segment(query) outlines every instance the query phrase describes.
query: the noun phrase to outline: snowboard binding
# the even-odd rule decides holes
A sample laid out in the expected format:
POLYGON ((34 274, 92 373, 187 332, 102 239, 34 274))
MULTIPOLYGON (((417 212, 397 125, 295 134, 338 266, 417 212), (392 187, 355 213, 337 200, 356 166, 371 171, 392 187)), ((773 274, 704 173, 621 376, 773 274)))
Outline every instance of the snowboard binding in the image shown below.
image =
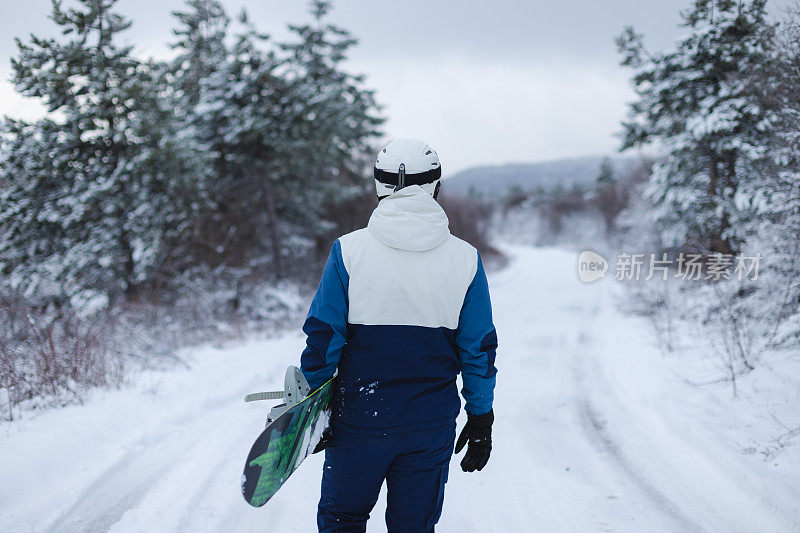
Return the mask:
POLYGON ((273 391, 254 393, 245 396, 245 402, 257 401, 275 399, 285 399, 285 402, 272 407, 267 417, 266 425, 268 425, 284 413, 302 401, 309 395, 310 389, 306 379, 299 368, 293 366, 289 366, 286 371, 283 391, 273 391))

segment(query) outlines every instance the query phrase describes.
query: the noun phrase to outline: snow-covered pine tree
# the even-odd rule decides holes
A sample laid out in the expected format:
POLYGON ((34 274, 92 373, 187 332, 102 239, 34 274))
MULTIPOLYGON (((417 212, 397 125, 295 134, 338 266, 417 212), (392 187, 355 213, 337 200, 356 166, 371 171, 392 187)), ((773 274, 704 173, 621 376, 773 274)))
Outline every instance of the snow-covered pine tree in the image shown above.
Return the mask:
POLYGON ((135 120, 131 121, 132 155, 131 167, 138 190, 136 209, 143 211, 135 216, 140 222, 136 227, 138 238, 150 243, 146 247, 148 254, 140 256, 144 281, 162 285, 180 275, 195 264, 191 235, 196 231, 205 209, 209 205, 208 182, 209 177, 207 155, 196 143, 187 142, 183 123, 175 105, 175 96, 169 64, 151 61, 142 64, 141 82, 144 89, 136 110, 135 120))
POLYGON ((770 325, 769 343, 781 346, 796 346, 800 341, 800 144, 800 143, 800 3, 789 12, 779 32, 777 41, 779 54, 774 61, 751 73, 750 81, 761 93, 764 107, 778 109, 778 119, 769 130, 765 131, 765 155, 759 162, 758 178, 748 182, 741 192, 739 204, 748 207, 753 214, 745 225, 747 233, 746 245, 751 254, 760 253, 764 256, 762 275, 750 293, 757 316, 770 325))
POLYGON ((204 264, 249 270, 251 265, 270 264, 268 271, 280 278, 285 272, 284 257, 302 257, 310 239, 330 240, 332 234, 342 229, 336 214, 343 201, 365 192, 370 180, 364 180, 371 140, 380 121, 372 92, 362 88, 362 78, 345 73, 340 66, 348 49, 356 42, 345 31, 322 22, 330 6, 328 2, 311 2, 313 24, 289 27, 298 38, 279 47, 281 54, 251 24, 244 13, 238 21, 242 28, 228 44, 229 18, 217 0, 188 0, 185 11, 175 13, 179 23, 173 46, 179 53, 172 65, 172 74, 184 126, 181 138, 202 151, 207 162, 204 182, 209 204, 195 232, 195 254, 204 264))
POLYGON ((598 187, 606 186, 615 183, 616 181, 614 166, 609 157, 605 156, 601 161, 596 179, 596 183, 598 187))
POLYGON ((755 87, 749 81, 749 75, 773 59, 775 52, 773 44, 774 25, 767 21, 766 0, 696 0, 683 17, 688 33, 670 52, 647 53, 641 36, 629 27, 617 40, 623 65, 634 69, 633 83, 638 99, 629 106, 629 118, 624 122, 624 149, 655 142, 665 156, 655 167, 647 192, 654 203, 656 221, 665 226, 666 245, 695 247, 701 250, 728 253, 739 251, 742 243, 742 217, 748 217, 737 204, 737 194, 746 182, 755 178, 753 163, 762 157, 764 133, 776 120, 775 110, 764 106, 755 87))
POLYGON ((231 247, 240 257, 228 257, 241 266, 268 256, 271 267, 270 272, 277 277, 285 275, 282 257, 285 252, 283 238, 293 232, 282 226, 282 213, 278 213, 278 203, 297 201, 289 192, 281 190, 281 172, 287 161, 303 155, 293 152, 294 140, 286 134, 288 117, 284 111, 285 107, 295 108, 303 103, 286 99, 286 82, 279 71, 283 62, 267 44, 270 37, 257 31, 244 10, 238 19, 242 29, 236 35, 225 70, 226 84, 216 86, 201 99, 201 109, 225 110, 223 133, 226 156, 226 173, 219 175, 215 189, 219 212, 223 214, 226 228, 236 245, 231 247))
POLYGON ((295 40, 281 44, 288 54, 289 65, 287 98, 304 104, 293 111, 289 135, 294 141, 300 157, 291 160, 288 175, 297 202, 288 208, 296 225, 305 229, 303 235, 316 241, 318 247, 326 252, 330 241, 343 215, 337 208, 359 197, 368 197, 369 180, 363 179, 374 149, 370 144, 375 138, 383 121, 373 91, 363 88, 364 76, 347 73, 343 65, 349 50, 358 42, 347 30, 328 23, 326 18, 332 4, 325 0, 312 0, 309 4, 313 22, 303 25, 289 25, 295 40))
POLYGON ((76 0, 75 7, 65 8, 60 1, 54 0, 51 17, 63 34, 59 39, 46 39, 31 35, 29 43, 17 39, 18 56, 12 60, 13 80, 19 93, 42 101, 51 118, 31 124, 6 120, 0 173, 11 177, 11 187, 3 191, 1 213, 25 212, 15 221, 11 237, 0 243, 0 258, 3 270, 15 284, 14 288, 30 293, 48 282, 58 287, 62 302, 80 293, 131 298, 164 259, 170 233, 179 232, 187 217, 174 197, 186 168, 192 165, 172 136, 171 109, 160 100, 164 89, 162 71, 155 65, 134 60, 129 46, 118 46, 116 37, 131 24, 114 10, 116 0, 76 0))
POLYGON ((69 151, 59 149, 70 135, 61 131, 58 124, 48 118, 32 124, 8 118, 2 121, 2 135, 0 139, 0 179, 3 183, 0 189, 0 278, 3 284, 2 290, 12 289, 24 292, 29 297, 64 303, 72 296, 70 289, 81 285, 77 281, 91 268, 92 258, 75 248, 69 232, 72 203, 69 192, 77 178, 70 164, 69 151))
POLYGON ((214 267, 233 262, 231 237, 240 235, 237 226, 229 220, 230 216, 237 216, 240 210, 225 197, 230 191, 229 179, 234 170, 230 168, 231 143, 227 133, 232 119, 238 112, 228 100, 228 93, 232 84, 230 78, 230 52, 228 42, 229 17, 221 3, 216 0, 187 0, 183 11, 173 11, 178 23, 173 32, 177 39, 169 45, 178 53, 169 65, 174 105, 180 124, 178 137, 184 146, 196 152, 197 169, 193 176, 194 183, 203 201, 199 203, 200 214, 191 230, 184 235, 188 258, 198 265, 214 267))
POLYGON ((172 62, 172 73, 174 77, 174 85, 180 101, 187 110, 192 110, 197 104, 208 80, 214 73, 224 68, 228 53, 226 41, 230 20, 221 3, 217 0, 186 0, 185 11, 173 11, 172 15, 178 20, 178 27, 172 30, 177 40, 170 45, 179 52, 172 62))
POLYGON ((618 216, 627 205, 630 192, 626 189, 629 184, 620 184, 612 162, 609 157, 603 157, 598 174, 596 178, 594 196, 593 200, 603 219, 606 235, 610 237, 615 227, 615 223, 618 216))
POLYGON ((219 2, 205 1, 187 1, 188 12, 176 13, 181 26, 175 32, 181 39, 172 46, 180 51, 172 70, 182 108, 186 109, 183 139, 204 151, 206 163, 206 179, 209 202, 196 235, 196 255, 201 263, 215 268, 222 267, 235 275, 251 272, 251 265, 271 265, 266 273, 283 276, 282 256, 285 252, 281 236, 293 233, 287 228, 282 228, 276 198, 280 195, 284 202, 292 202, 291 194, 280 191, 281 171, 288 160, 300 157, 287 125, 292 116, 283 110, 302 108, 304 102, 290 101, 286 96, 286 84, 278 71, 284 63, 268 45, 269 36, 257 32, 244 11, 238 19, 241 29, 234 37, 232 45, 227 43, 229 19, 219 2), (197 91, 193 97, 189 92, 190 88, 197 91))

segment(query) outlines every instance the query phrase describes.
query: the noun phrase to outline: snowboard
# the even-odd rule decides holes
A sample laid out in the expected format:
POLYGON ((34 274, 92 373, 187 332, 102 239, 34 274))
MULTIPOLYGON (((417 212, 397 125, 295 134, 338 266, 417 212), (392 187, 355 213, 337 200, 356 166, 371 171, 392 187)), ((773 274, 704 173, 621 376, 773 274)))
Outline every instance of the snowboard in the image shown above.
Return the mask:
POLYGON ((275 407, 270 413, 267 425, 251 448, 245 464, 241 487, 244 498, 252 506, 259 507, 268 502, 309 454, 313 451, 329 422, 334 377, 312 392, 308 393, 308 385, 297 367, 290 367, 287 371, 285 389, 284 393, 277 392, 257 393, 246 396, 246 401, 267 399, 286 398, 286 403, 275 407))

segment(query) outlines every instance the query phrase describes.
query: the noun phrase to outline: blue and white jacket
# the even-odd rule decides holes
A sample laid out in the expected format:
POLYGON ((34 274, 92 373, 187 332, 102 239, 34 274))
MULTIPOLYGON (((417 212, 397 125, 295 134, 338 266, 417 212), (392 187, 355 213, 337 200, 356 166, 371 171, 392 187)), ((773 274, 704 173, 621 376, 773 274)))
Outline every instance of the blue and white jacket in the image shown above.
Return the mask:
POLYGON ((438 203, 419 186, 409 186, 382 200, 373 213, 366 228, 344 235, 334 242, 302 331, 307 334, 307 345, 301 356, 301 369, 313 390, 332 376, 337 366, 339 371, 332 421, 355 430, 393 432, 443 425, 453 421, 460 409, 455 377, 461 372, 467 412, 478 415, 488 412, 492 407, 496 369, 494 365, 497 345, 486 276, 477 249, 449 233, 447 217, 438 203))

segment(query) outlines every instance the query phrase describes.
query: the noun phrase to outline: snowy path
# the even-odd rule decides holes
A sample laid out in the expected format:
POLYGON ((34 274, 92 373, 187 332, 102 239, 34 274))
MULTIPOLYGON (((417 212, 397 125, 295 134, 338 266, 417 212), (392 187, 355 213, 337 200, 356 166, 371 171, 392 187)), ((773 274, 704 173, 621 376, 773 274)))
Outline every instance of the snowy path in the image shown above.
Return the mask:
MULTIPOLYGON (((637 322, 615 311, 610 281, 585 287, 574 276, 574 253, 510 246, 511 266, 490 277, 499 340, 494 453, 484 472, 463 474, 454 460, 439 532, 717 531, 721 532, 800 531, 800 489, 796 479, 725 445, 712 428, 685 411, 694 393, 668 374, 637 322)), ((313 532, 322 457, 313 455, 264 509, 250 509, 239 495, 239 479, 245 454, 262 426, 266 405, 243 404, 244 393, 280 386, 285 365, 295 363, 304 340, 296 333, 274 340, 252 342, 224 350, 204 349, 191 356, 192 369, 142 375, 133 389, 107 393, 86 405, 51 411, 3 430, 0 436, 0 531, 252 531, 313 532)), ((368 531, 384 531, 382 503, 377 505, 368 531)))

